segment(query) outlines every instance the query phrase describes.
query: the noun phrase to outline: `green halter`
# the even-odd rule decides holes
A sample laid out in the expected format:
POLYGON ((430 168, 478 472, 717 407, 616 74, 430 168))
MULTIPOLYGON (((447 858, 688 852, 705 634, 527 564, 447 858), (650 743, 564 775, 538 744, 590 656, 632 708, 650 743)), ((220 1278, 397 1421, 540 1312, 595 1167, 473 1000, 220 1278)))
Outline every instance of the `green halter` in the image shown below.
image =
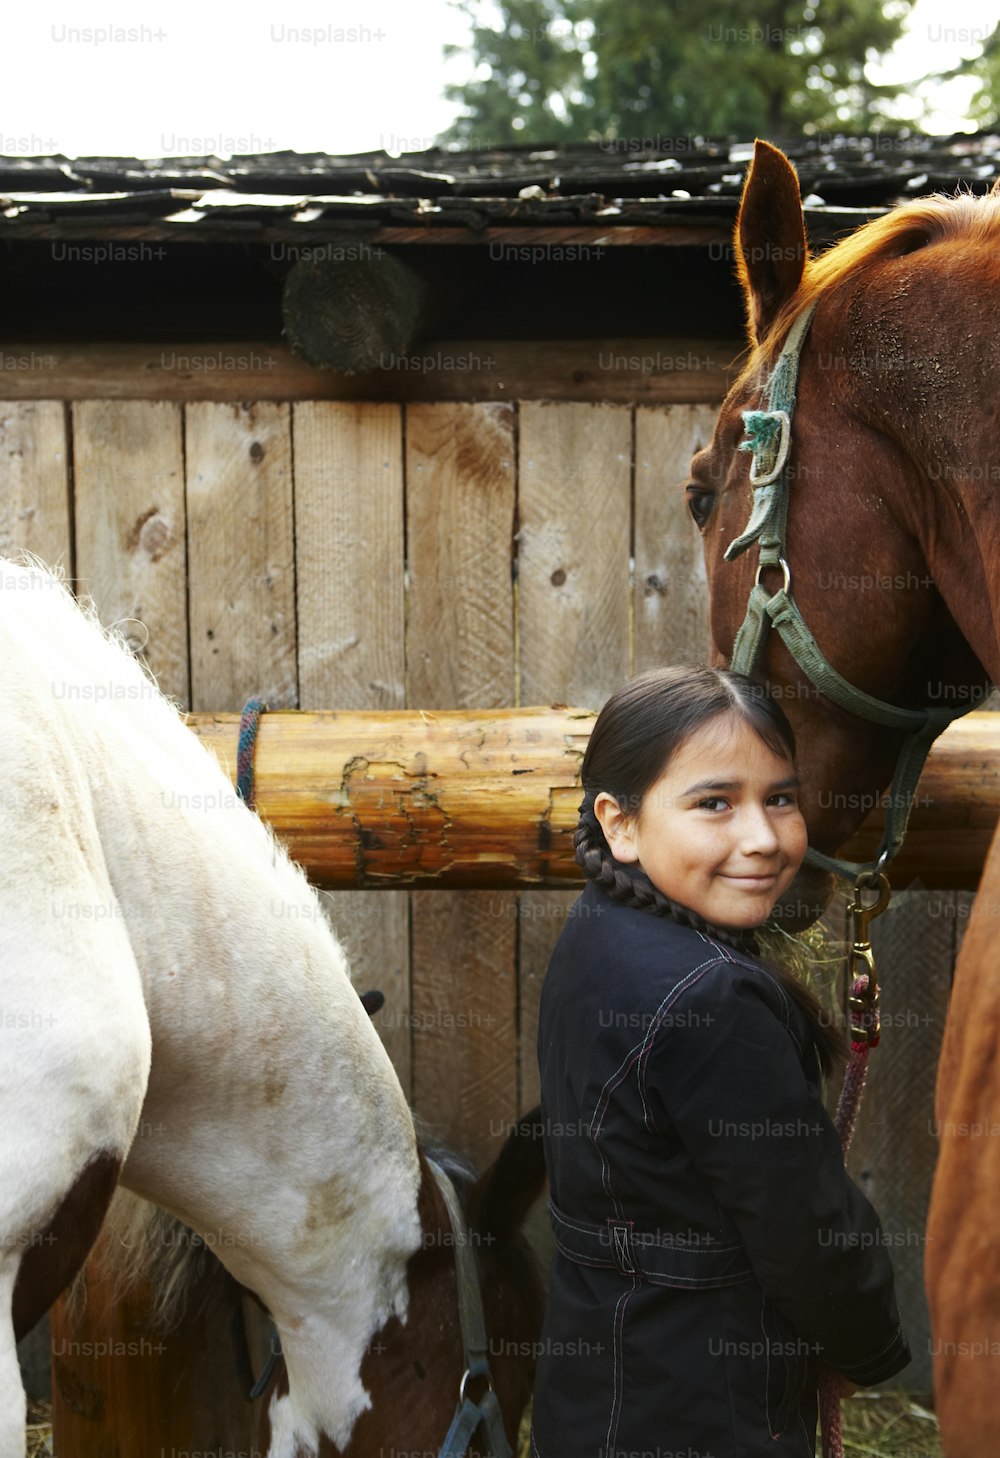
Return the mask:
POLYGON ((815 309, 814 303, 795 320, 767 385, 768 409, 742 411, 748 438, 738 449, 753 453, 750 475, 754 504, 745 530, 726 548, 725 560, 732 560, 757 540, 760 550, 757 575, 748 600, 746 615, 735 640, 730 668, 745 675, 755 673, 770 627, 774 625, 799 668, 824 697, 857 717, 905 733, 891 788, 884 832, 876 861, 869 866, 832 858, 810 847, 805 858, 813 865, 853 879, 867 871, 881 871, 901 847, 920 774, 933 740, 955 719, 973 707, 972 701, 960 708, 906 709, 881 701, 850 684, 826 661, 791 595, 791 572, 784 552, 791 481, 788 459, 800 352, 815 309), (772 595, 760 580, 768 567, 779 567, 784 575, 781 587, 772 595))

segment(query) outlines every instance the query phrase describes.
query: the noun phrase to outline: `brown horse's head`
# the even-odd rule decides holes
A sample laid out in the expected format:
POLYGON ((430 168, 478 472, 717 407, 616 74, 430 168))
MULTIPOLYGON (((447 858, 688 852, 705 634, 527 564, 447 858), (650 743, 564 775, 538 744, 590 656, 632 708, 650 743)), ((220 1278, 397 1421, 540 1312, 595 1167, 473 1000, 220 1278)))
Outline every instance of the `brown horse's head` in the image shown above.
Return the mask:
MULTIPOLYGON (((695 456, 687 489, 690 508, 702 534, 710 585, 713 662, 728 663, 757 569, 757 546, 726 562, 725 549, 744 530, 751 509, 750 456, 738 448, 745 435, 741 411, 766 407, 765 384, 792 323, 811 304, 816 308, 801 356, 791 440, 787 552, 793 597, 823 654, 840 674, 871 695, 903 707, 958 705, 998 675, 997 625, 1000 621, 1000 534, 997 530, 994 385, 1000 360, 1000 197, 926 198, 870 223, 814 260, 807 247, 797 175, 781 151, 758 141, 736 225, 737 258, 748 311, 750 350, 745 368, 723 405, 710 446, 695 456)), ((831 854, 852 834, 890 781, 902 735, 854 716, 818 693, 772 629, 757 668, 787 711, 797 733, 803 809, 812 845, 831 854)), ((804 870, 783 908, 789 924, 808 919, 833 890, 830 879, 804 870)), ((773 591, 781 585, 781 572, 771 568, 765 584, 773 591)))
MULTIPOLYGON (((421 1184, 417 1203, 424 1239, 406 1268, 409 1297, 406 1323, 393 1316, 371 1340, 359 1373, 372 1403, 355 1424, 348 1448, 342 1453, 327 1438, 320 1442, 319 1458, 384 1458, 393 1452, 438 1452, 455 1415, 465 1365, 455 1261, 456 1243, 465 1242, 475 1257, 483 1303, 490 1375, 511 1447, 516 1450, 518 1424, 531 1395, 535 1356, 543 1314, 543 1292, 536 1262, 520 1230, 546 1179, 538 1108, 515 1125, 493 1165, 478 1179, 463 1162, 441 1150, 420 1151, 421 1184), (445 1200, 430 1167, 428 1154, 447 1172, 460 1201, 467 1228, 465 1234, 456 1234, 445 1200)), ((287 1375, 281 1362, 264 1404, 260 1451, 267 1452, 271 1434, 266 1414, 272 1394, 287 1391, 287 1375)), ((481 1431, 470 1442, 468 1458, 478 1458, 487 1451, 481 1431)), ((481 1377, 467 1383, 467 1395, 477 1402, 487 1386, 481 1377)))

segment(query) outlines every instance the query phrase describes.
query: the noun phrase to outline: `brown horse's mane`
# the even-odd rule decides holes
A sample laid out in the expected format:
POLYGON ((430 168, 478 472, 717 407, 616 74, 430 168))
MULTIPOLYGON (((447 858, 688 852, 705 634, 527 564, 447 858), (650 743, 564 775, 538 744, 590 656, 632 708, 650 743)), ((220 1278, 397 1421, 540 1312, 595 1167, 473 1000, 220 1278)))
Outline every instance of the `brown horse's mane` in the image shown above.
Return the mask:
MULTIPOLYGON (((953 195, 935 194, 900 205, 889 214, 873 220, 816 256, 808 256, 799 288, 777 313, 761 337, 751 345, 737 385, 747 385, 770 369, 790 328, 803 311, 857 272, 886 260, 913 253, 937 242, 964 240, 995 249, 1000 242, 1000 192, 994 190, 982 196, 964 192, 953 195)), ((741 279, 745 283, 745 270, 741 267, 741 279)))

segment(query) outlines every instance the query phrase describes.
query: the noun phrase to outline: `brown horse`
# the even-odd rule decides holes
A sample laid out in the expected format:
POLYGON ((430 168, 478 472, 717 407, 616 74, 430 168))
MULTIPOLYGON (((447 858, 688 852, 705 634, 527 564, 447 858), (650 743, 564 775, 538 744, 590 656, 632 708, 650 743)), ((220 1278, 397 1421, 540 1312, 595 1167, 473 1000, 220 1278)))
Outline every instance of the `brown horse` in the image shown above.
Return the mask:
MULTIPOLYGON (((790 438, 787 531, 781 553, 802 618, 833 669, 867 694, 905 708, 970 705, 1000 678, 1000 445, 991 393, 1000 365, 1000 195, 925 198, 903 205, 813 259, 807 246, 797 176, 781 151, 758 141, 736 225, 736 250, 749 316, 750 351, 745 367, 723 405, 711 445, 693 458, 689 506, 702 534, 711 589, 711 624, 716 661, 730 661, 757 570, 757 547, 724 560, 725 550, 746 528, 751 496, 742 410, 765 410, 764 387, 795 322, 814 309, 801 352, 790 438)), ((993 937, 1000 896, 1000 841, 993 842, 957 969, 938 1080, 937 1111, 941 1142, 929 1220, 926 1273, 933 1328, 938 1416, 948 1458, 978 1458, 1000 1406, 1000 1343, 990 1339, 991 1320, 1000 1302, 1000 1143, 984 1134, 1000 1130, 1000 975, 993 937)), ((792 718, 799 740, 804 812, 814 847, 831 853, 849 837, 890 780, 902 732, 862 718, 818 691, 774 631, 768 633, 757 667, 792 718)), ((811 871, 801 881, 788 917, 812 913, 833 888, 822 872, 811 871)), ((761 579, 771 595, 782 585, 782 571, 766 566, 761 579)))
MULTIPOLYGON (((323 1439, 318 1458, 389 1458, 390 1453, 437 1453, 456 1414, 460 1392, 476 1403, 492 1387, 515 1452, 518 1424, 530 1398, 534 1362, 541 1325, 543 1297, 536 1263, 519 1231, 544 1182, 540 1113, 536 1108, 512 1131, 494 1165, 477 1180, 470 1168, 443 1151, 421 1151, 420 1219, 423 1233, 421 1249, 410 1259, 407 1274, 411 1313, 405 1326, 394 1316, 370 1343, 360 1373, 372 1403, 359 1419, 344 1451, 323 1439), (461 1309, 455 1253, 464 1247, 471 1258, 470 1275, 479 1278, 489 1376, 461 1380, 468 1365, 457 1315, 461 1309), (427 1152, 446 1170, 462 1206, 459 1228, 429 1167, 427 1152)), ((484 1423, 472 1435, 467 1451, 470 1458, 489 1458, 488 1429, 484 1423)), ((260 1436, 261 1452, 270 1450, 270 1403, 266 1401, 260 1436)), ((276 1372, 272 1391, 277 1397, 288 1390, 287 1374, 282 1363, 276 1372)))
MULTIPOLYGON (((254 1371, 246 1322, 248 1311, 260 1311, 254 1327, 259 1348, 269 1323, 253 1293, 240 1286, 203 1244, 170 1217, 127 1200, 115 1209, 86 1270, 86 1299, 60 1307, 53 1327, 54 1433, 61 1450, 92 1454, 108 1446, 129 1455, 139 1437, 179 1452, 225 1438, 231 1447, 261 1456, 271 1451, 271 1401, 289 1393, 284 1359, 254 1371), (142 1249, 131 1269, 116 1270, 122 1247, 155 1242, 160 1254, 142 1249), (149 1371, 151 1353, 168 1354, 166 1373, 149 1371), (261 1403, 246 1401, 257 1381, 261 1403), (212 1361, 210 1383, 204 1379, 205 1361, 212 1361)), ((521 1231, 546 1181, 538 1108, 512 1128, 495 1161, 482 1175, 445 1147, 419 1144, 421 1244, 407 1265, 410 1313, 405 1326, 394 1316, 369 1341, 359 1373, 372 1403, 357 1422, 345 1450, 320 1436, 318 1458, 386 1458, 412 1451, 437 1453, 457 1413, 463 1375, 471 1360, 464 1338, 459 1280, 478 1280, 484 1319, 481 1334, 489 1375, 470 1375, 463 1392, 476 1405, 492 1389, 509 1447, 515 1451, 519 1423, 529 1400, 544 1306, 538 1263, 521 1231), (450 1208, 430 1161, 445 1173, 456 1194, 450 1208)), ((468 1458, 495 1456, 497 1429, 482 1418, 469 1437, 468 1458)))

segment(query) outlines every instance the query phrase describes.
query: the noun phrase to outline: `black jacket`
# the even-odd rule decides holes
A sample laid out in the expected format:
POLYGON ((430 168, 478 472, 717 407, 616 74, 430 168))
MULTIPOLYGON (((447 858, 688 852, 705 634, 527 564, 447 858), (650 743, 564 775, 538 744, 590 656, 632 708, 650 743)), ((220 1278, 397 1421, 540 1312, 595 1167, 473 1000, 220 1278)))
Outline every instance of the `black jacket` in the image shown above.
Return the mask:
POLYGON ((761 963, 666 918, 615 903, 593 882, 575 904, 554 951, 542 990, 538 1042, 545 1144, 556 1245, 534 1395, 532 1441, 536 1458, 617 1458, 645 1454, 709 1458, 805 1458, 815 1452, 817 1358, 863 1386, 886 1379, 911 1360, 894 1298, 892 1271, 877 1215, 845 1171, 837 1134, 821 1100, 817 1056, 805 1014, 761 963))

